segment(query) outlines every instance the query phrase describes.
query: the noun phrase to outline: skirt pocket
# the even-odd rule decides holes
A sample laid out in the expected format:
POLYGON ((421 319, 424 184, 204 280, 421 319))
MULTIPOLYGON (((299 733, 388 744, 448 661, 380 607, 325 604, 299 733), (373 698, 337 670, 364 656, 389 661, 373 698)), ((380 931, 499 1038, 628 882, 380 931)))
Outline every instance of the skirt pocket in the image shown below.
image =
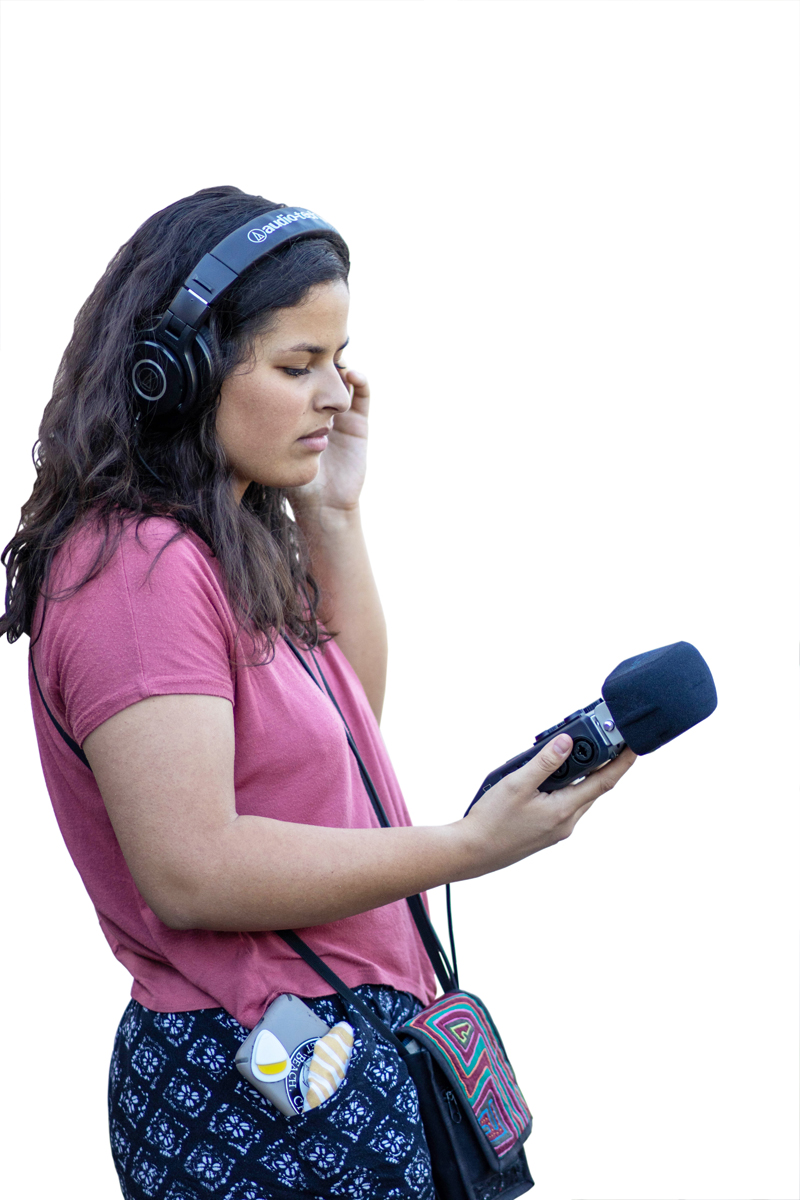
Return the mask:
POLYGON ((434 1200, 430 1158, 422 1127, 416 1090, 405 1065, 395 1050, 376 1035, 359 1014, 347 1013, 347 1019, 355 1030, 353 1051, 345 1078, 335 1093, 318 1107, 295 1117, 283 1117, 286 1136, 303 1167, 321 1182, 320 1193, 348 1197, 386 1196, 434 1200))

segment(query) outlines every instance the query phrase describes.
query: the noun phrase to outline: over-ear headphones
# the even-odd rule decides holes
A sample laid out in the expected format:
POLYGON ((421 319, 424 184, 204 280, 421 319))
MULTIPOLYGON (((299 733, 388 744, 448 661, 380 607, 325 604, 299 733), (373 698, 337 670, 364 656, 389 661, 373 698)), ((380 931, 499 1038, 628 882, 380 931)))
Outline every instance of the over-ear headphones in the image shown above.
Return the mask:
POLYGON ((335 228, 307 209, 278 208, 256 216, 227 236, 205 255, 185 280, 161 320, 135 343, 131 371, 131 382, 141 416, 149 422, 153 420, 169 425, 184 421, 194 407, 210 375, 212 362, 210 348, 201 330, 209 316, 209 306, 221 297, 245 270, 289 241, 332 233, 339 236, 335 228))

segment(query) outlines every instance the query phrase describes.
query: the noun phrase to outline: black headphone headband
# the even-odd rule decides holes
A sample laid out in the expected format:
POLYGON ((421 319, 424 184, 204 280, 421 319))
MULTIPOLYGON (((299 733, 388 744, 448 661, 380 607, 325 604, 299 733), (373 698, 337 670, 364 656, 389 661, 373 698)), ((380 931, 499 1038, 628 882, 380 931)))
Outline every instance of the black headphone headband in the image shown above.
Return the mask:
POLYGON ((303 237, 338 232, 310 210, 283 208, 261 214, 230 234, 207 253, 183 283, 159 326, 169 322, 170 316, 195 330, 199 329, 206 319, 208 306, 219 298, 245 270, 287 242, 303 237))
POLYGON ((210 355, 205 340, 199 333, 208 316, 209 306, 222 296, 245 270, 290 241, 332 233, 339 237, 335 228, 307 209, 278 208, 256 216, 224 238, 191 271, 155 328, 134 349, 131 381, 143 415, 149 419, 169 417, 183 419, 196 401, 204 376, 211 368, 210 355))

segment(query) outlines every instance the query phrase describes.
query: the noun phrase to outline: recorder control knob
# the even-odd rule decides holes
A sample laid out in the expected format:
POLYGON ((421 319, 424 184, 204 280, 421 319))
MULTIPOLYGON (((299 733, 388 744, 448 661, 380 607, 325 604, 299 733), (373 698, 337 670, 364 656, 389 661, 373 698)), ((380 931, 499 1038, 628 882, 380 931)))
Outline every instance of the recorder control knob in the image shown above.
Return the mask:
POLYGON ((563 726, 564 722, 559 722, 559 723, 535 735, 534 743, 537 743, 553 734, 563 726))

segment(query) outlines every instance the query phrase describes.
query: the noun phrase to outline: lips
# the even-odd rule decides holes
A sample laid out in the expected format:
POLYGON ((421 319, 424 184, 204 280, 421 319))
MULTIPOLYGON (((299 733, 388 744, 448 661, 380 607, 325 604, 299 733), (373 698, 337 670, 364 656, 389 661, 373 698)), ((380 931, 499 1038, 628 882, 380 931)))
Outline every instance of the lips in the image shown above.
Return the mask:
POLYGON ((323 427, 322 429, 310 432, 297 440, 300 443, 313 453, 322 453, 328 448, 328 435, 331 431, 331 427, 323 427))

